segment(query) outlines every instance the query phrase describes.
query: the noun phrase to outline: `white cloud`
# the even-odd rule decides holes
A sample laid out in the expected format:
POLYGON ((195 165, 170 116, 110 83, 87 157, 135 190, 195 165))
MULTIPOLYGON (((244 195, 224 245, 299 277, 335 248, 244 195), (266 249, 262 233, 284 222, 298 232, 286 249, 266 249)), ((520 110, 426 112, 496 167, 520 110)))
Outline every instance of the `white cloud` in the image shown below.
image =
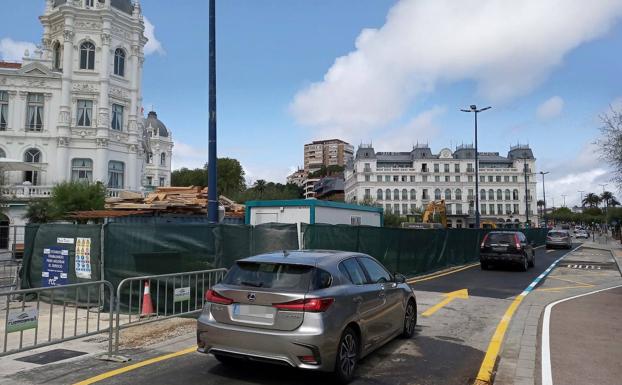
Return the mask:
POLYGON ((563 109, 564 105, 564 101, 561 97, 557 96, 553 96, 541 104, 539 106, 537 110, 537 116, 539 119, 546 120, 554 118, 560 115, 563 109))
POLYGON ((22 41, 16 41, 10 38, 2 38, 0 41, 0 59, 8 61, 21 61, 24 55, 25 50, 29 50, 29 53, 32 55, 37 46, 34 43, 22 41))
POLYGON ((191 169, 204 167, 203 166, 207 163, 208 153, 206 148, 199 148, 175 139, 172 160, 172 168, 173 170, 185 167, 191 169))
POLYGON ((560 65, 564 56, 579 45, 604 35, 622 14, 622 0, 594 0, 587 7, 583 0, 524 0, 520 1, 488 0, 400 0, 390 11, 384 25, 378 29, 363 29, 355 43, 355 50, 344 56, 337 58, 322 80, 299 91, 291 103, 290 110, 300 124, 351 136, 363 137, 371 131, 397 119, 416 98, 432 91, 436 86, 464 80, 474 80, 481 96, 490 101, 503 101, 529 92, 542 82, 555 67, 560 65))
POLYGON ((413 143, 408 142, 411 138, 420 142, 418 143, 428 143, 438 135, 440 128, 435 124, 434 120, 441 115, 445 113, 446 109, 445 107, 436 106, 431 109, 425 111, 419 114, 406 123, 405 125, 394 130, 386 131, 374 145, 376 151, 408 151, 413 143))
POLYGON ((161 43, 155 36, 155 26, 151 23, 147 17, 144 17, 145 30, 144 32, 145 36, 148 40, 144 48, 145 55, 149 55, 155 53, 162 55, 164 55, 165 51, 161 43))

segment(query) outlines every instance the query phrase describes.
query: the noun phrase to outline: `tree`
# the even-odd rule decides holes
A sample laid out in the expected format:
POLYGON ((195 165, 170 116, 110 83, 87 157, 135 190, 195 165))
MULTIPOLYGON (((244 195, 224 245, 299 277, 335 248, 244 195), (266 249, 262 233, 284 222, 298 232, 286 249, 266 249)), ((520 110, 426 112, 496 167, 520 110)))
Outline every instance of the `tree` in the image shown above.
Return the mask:
POLYGON ((539 209, 542 217, 544 214, 544 204, 545 206, 544 200, 538 200, 537 202, 537 206, 539 209))
POLYGON ((259 193, 260 197, 261 198, 262 198, 267 184, 265 180, 261 179, 259 180, 257 180, 254 185, 254 189, 259 193))
POLYGON ((24 218, 33 223, 43 223, 67 217, 71 212, 80 211, 99 210, 104 208, 106 191, 104 185, 100 183, 88 183, 71 181, 73 182, 64 182, 57 185, 52 189, 52 193, 50 199, 35 200, 30 202, 27 208, 24 218))
POLYGON ((592 208, 597 207, 598 205, 601 201, 601 199, 597 194, 593 193, 588 193, 585 197, 582 202, 582 207, 588 206, 592 208))
POLYGON ((51 200, 52 199, 39 199, 30 201, 27 207, 26 212, 23 218, 27 219, 28 223, 46 223, 56 219, 54 215, 55 215, 51 200))
POLYGON ((610 163, 614 170, 614 176, 612 179, 620 186, 622 186, 622 108, 616 109, 611 106, 610 112, 602 115, 601 118, 602 125, 600 129, 601 133, 601 138, 596 143, 599 147, 601 157, 605 160, 610 163))
POLYGON ((344 168, 343 166, 335 165, 331 165, 327 167, 324 165, 322 165, 319 170, 309 174, 309 178, 320 178, 328 176, 339 175, 343 174, 344 168))
MULTIPOLYGON (((218 175, 217 182, 219 195, 232 196, 244 190, 245 188, 244 170, 238 160, 231 158, 219 158, 217 162, 218 169, 217 174, 218 175)), ((185 168, 173 171, 171 175, 171 186, 199 186, 203 187, 207 186, 208 174, 207 164, 202 168, 191 169, 185 168)))
POLYGON ((610 192, 608 191, 604 191, 600 196, 601 202, 605 202, 605 206, 607 207, 611 206, 610 205, 611 200, 615 199, 614 195, 610 192))

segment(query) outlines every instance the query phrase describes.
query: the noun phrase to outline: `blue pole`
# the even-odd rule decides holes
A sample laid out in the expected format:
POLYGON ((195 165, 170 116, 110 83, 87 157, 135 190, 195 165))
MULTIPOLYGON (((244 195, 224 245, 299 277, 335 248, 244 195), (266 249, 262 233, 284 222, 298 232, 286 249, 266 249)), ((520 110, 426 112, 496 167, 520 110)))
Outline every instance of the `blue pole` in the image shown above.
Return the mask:
POLYGON ((218 202, 217 179, 217 129, 216 106, 216 40, 215 17, 215 0, 210 0, 209 3, 209 134, 208 157, 208 222, 213 223, 218 223, 218 202))

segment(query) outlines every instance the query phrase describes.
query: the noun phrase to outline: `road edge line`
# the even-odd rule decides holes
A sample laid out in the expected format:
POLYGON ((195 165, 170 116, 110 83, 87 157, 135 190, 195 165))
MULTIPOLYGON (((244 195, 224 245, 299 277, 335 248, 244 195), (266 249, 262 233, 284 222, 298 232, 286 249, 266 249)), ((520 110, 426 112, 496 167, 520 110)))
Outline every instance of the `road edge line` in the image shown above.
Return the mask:
POLYGON ((536 278, 515 298, 507 309, 499 323, 488 346, 486 353, 473 385, 492 384, 493 374, 499 352, 505 336, 506 331, 513 316, 518 307, 523 300, 537 285, 537 284, 549 274, 563 258, 582 247, 581 245, 567 252, 556 260, 544 271, 536 278))
POLYGON ((117 375, 121 374, 155 363, 187 354, 191 353, 196 351, 196 345, 176 352, 170 353, 133 364, 112 370, 73 384, 74 385, 89 385, 117 375))
POLYGON ((473 262, 473 263, 454 268, 448 271, 447 271, 425 275, 420 278, 414 277, 407 280, 406 283, 411 284, 415 283, 429 280, 441 277, 447 275, 462 271, 476 266, 480 264, 480 262, 473 262))
POLYGON ((571 300, 582 297, 617 288, 622 287, 622 284, 589 292, 562 299, 554 302, 546 306, 543 317, 542 336, 541 359, 541 385, 553 385, 552 376, 552 371, 550 357, 550 317, 552 309, 555 305, 571 300))

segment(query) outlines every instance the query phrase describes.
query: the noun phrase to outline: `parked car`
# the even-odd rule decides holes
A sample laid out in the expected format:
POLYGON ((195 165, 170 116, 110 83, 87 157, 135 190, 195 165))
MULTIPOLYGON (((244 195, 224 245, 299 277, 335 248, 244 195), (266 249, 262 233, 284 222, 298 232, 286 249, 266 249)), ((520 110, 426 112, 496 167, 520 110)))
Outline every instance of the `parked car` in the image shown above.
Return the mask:
POLYGON ((345 383, 351 380, 359 360, 397 336, 408 338, 413 336, 417 318, 417 305, 414 293, 403 275, 390 273, 375 259, 367 255, 348 252, 311 250, 275 252, 251 257, 237 261, 222 281, 206 292, 206 302, 197 324, 198 352, 213 354, 222 364, 239 363, 239 359, 281 364, 304 369, 333 372, 337 379, 345 383))
POLYGON ((480 246, 480 262, 482 270, 487 270, 490 266, 505 263, 518 264, 522 271, 527 271, 529 267, 535 266, 535 253, 532 243, 528 242, 526 237, 522 232, 516 231, 493 231, 486 234, 480 246))
POLYGON ((561 247, 569 249, 572 248, 572 239, 569 231, 565 230, 551 230, 547 233, 546 242, 546 247, 547 249, 555 247, 561 247))
POLYGON ((574 236, 578 239, 582 238, 583 239, 589 239, 590 235, 586 230, 579 230, 577 231, 576 231, 574 236))

